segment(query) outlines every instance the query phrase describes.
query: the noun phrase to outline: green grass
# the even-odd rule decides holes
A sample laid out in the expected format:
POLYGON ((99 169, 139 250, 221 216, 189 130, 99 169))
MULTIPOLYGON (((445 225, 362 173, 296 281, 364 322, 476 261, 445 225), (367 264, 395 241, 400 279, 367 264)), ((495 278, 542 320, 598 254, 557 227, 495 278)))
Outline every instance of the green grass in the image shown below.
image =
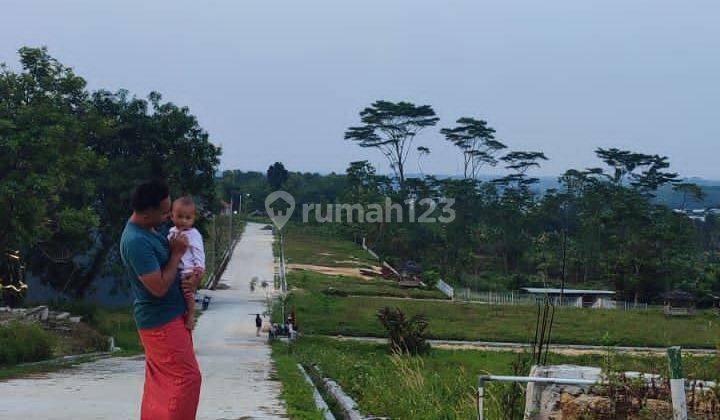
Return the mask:
MULTIPOLYGON (((296 311, 302 331, 307 334, 366 336, 386 336, 375 315, 383 306, 400 307, 407 315, 424 314, 429 320, 428 334, 431 338, 444 339, 516 342, 529 342, 534 333, 536 310, 534 306, 504 306, 434 301, 391 300, 369 297, 340 297, 300 289, 290 294, 286 306, 296 311)), ((677 345, 689 347, 714 348, 720 339, 720 319, 710 312, 701 312, 693 318, 667 318, 659 310, 637 311, 603 310, 578 308, 559 308, 556 314, 553 330, 553 342, 557 343, 602 345, 607 344, 634 346, 662 346, 677 345)))
POLYGON ((329 294, 340 293, 348 295, 371 296, 378 296, 408 298, 443 299, 447 299, 446 295, 434 288, 423 289, 419 288, 405 288, 398 286, 397 282, 378 278, 370 280, 366 280, 354 277, 342 276, 333 276, 306 270, 294 270, 287 273, 288 283, 290 287, 312 292, 329 294))
POLYGON ((115 346, 122 348, 122 355, 138 354, 144 351, 137 331, 132 308, 124 308, 113 310, 100 310, 97 319, 93 322, 93 326, 103 335, 115 337, 115 346))
MULTIPOLYGON (((424 314, 429 321, 429 337, 440 339, 475 340, 513 342, 530 342, 534 335, 536 312, 536 306, 488 305, 458 302, 397 300, 384 299, 376 296, 417 297, 443 297, 438 290, 402 290, 389 282, 371 281, 307 272, 289 272, 288 279, 290 287, 294 288, 287 301, 287 309, 296 311, 302 332, 309 334, 368 336, 386 336, 376 319, 376 312, 386 306, 399 307, 409 315, 424 314), (331 293, 326 292, 330 286, 334 289, 331 293)), ((608 343, 616 345, 662 347, 672 345, 688 347, 714 348, 720 341, 720 317, 709 311, 700 311, 697 316, 688 318, 666 317, 658 310, 636 311, 606 310, 564 307, 557 310, 553 332, 553 343, 604 345, 608 343)), ((292 262, 337 266, 337 262, 366 253, 355 243, 330 237, 327 231, 322 228, 292 224, 286 234, 286 253, 292 262)))
POLYGON ((297 366, 297 360, 286 351, 286 346, 276 342, 272 347, 272 356, 274 360, 276 379, 282 382, 282 388, 281 397, 285 404, 289 416, 294 419, 305 419, 322 420, 323 416, 316 407, 314 401, 312 388, 305 380, 297 366))
POLYGON ((58 302, 51 305, 55 310, 61 310, 69 312, 74 315, 82 316, 82 320, 99 333, 107 337, 111 336, 115 338, 115 345, 121 348, 123 351, 122 355, 127 355, 141 353, 144 351, 140 341, 135 322, 132 307, 112 308, 105 308, 95 304, 83 301, 73 301, 71 302, 58 302))
POLYGON ((56 340, 55 336, 38 325, 33 323, 11 322, 5 325, 0 325, 0 366, 10 366, 21 363, 35 362, 47 359, 52 356, 56 340))
POLYGON ((284 232, 285 252, 287 263, 309 264, 332 267, 343 266, 370 267, 378 264, 376 260, 358 244, 351 241, 330 236, 324 227, 296 224, 288 224, 285 228, 284 232), (354 261, 354 264, 347 261, 354 261))
MULTIPOLYGON (((477 376, 481 374, 513 374, 512 364, 525 355, 515 353, 468 350, 449 350, 433 349, 424 357, 402 357, 391 355, 386 345, 339 341, 327 338, 305 337, 290 345, 277 342, 273 344, 273 357, 289 364, 298 362, 308 365, 317 365, 324 375, 336 380, 348 394, 355 399, 363 413, 394 418, 443 419, 459 419, 474 418, 475 411, 474 388, 477 376)), ((666 369, 665 358, 616 356, 616 365, 619 370, 633 370, 654 373, 664 373, 666 369)), ((692 376, 710 380, 716 376, 720 367, 717 360, 705 357, 685 359, 685 369, 692 376)), ((601 366, 604 355, 587 355, 574 357, 550 354, 549 364, 559 364, 563 363, 593 366, 601 366)), ((287 384, 281 376, 285 388, 295 388, 297 384, 287 384)), ((312 402, 310 394, 301 396, 312 402)), ((491 397, 488 402, 493 410, 491 397)))

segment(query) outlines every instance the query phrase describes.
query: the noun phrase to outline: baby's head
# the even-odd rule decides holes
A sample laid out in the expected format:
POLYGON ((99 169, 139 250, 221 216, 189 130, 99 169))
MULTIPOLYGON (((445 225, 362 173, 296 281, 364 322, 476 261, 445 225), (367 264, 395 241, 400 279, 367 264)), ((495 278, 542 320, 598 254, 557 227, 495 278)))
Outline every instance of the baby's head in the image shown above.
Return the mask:
POLYGON ((189 196, 184 196, 175 200, 172 205, 172 213, 171 217, 174 224, 178 229, 183 230, 189 229, 193 227, 196 214, 196 208, 193 199, 189 196))

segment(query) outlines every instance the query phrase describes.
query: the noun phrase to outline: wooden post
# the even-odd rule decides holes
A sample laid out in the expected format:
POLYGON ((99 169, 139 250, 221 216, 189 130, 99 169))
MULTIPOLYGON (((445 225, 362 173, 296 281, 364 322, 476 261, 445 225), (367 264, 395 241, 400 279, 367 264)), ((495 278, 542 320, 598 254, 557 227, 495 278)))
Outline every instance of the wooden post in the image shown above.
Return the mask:
POLYGON ((685 382, 682 368, 681 355, 681 349, 678 345, 667 349, 670 383, 673 411, 673 420, 687 420, 687 411, 685 391, 685 382))

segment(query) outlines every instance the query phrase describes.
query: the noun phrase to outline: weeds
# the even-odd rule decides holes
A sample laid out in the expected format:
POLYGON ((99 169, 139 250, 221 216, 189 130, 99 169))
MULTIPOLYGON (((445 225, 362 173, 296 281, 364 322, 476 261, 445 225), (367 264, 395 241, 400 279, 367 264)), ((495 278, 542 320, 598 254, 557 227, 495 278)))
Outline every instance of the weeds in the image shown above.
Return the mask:
POLYGON ((398 308, 393 309, 386 307, 378 312, 377 316, 380 322, 387 332, 391 347, 397 353, 417 355, 427 353, 430 347, 426 340, 425 331, 429 324, 423 314, 418 314, 408 319, 405 315, 403 311, 398 308))
POLYGON ((55 340, 54 336, 37 325, 32 323, 24 323, 15 321, 4 325, 0 325, 0 365, 11 365, 44 360, 51 357, 55 340))

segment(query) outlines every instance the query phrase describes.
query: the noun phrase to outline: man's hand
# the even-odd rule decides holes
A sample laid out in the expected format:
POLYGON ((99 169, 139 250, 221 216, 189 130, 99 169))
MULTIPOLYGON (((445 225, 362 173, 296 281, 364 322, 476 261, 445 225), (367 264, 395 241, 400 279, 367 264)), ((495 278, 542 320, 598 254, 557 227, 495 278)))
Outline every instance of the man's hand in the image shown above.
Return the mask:
POLYGON ((174 234, 169 240, 169 244, 171 253, 182 256, 187 250, 189 246, 189 241, 186 235, 179 233, 174 234))

